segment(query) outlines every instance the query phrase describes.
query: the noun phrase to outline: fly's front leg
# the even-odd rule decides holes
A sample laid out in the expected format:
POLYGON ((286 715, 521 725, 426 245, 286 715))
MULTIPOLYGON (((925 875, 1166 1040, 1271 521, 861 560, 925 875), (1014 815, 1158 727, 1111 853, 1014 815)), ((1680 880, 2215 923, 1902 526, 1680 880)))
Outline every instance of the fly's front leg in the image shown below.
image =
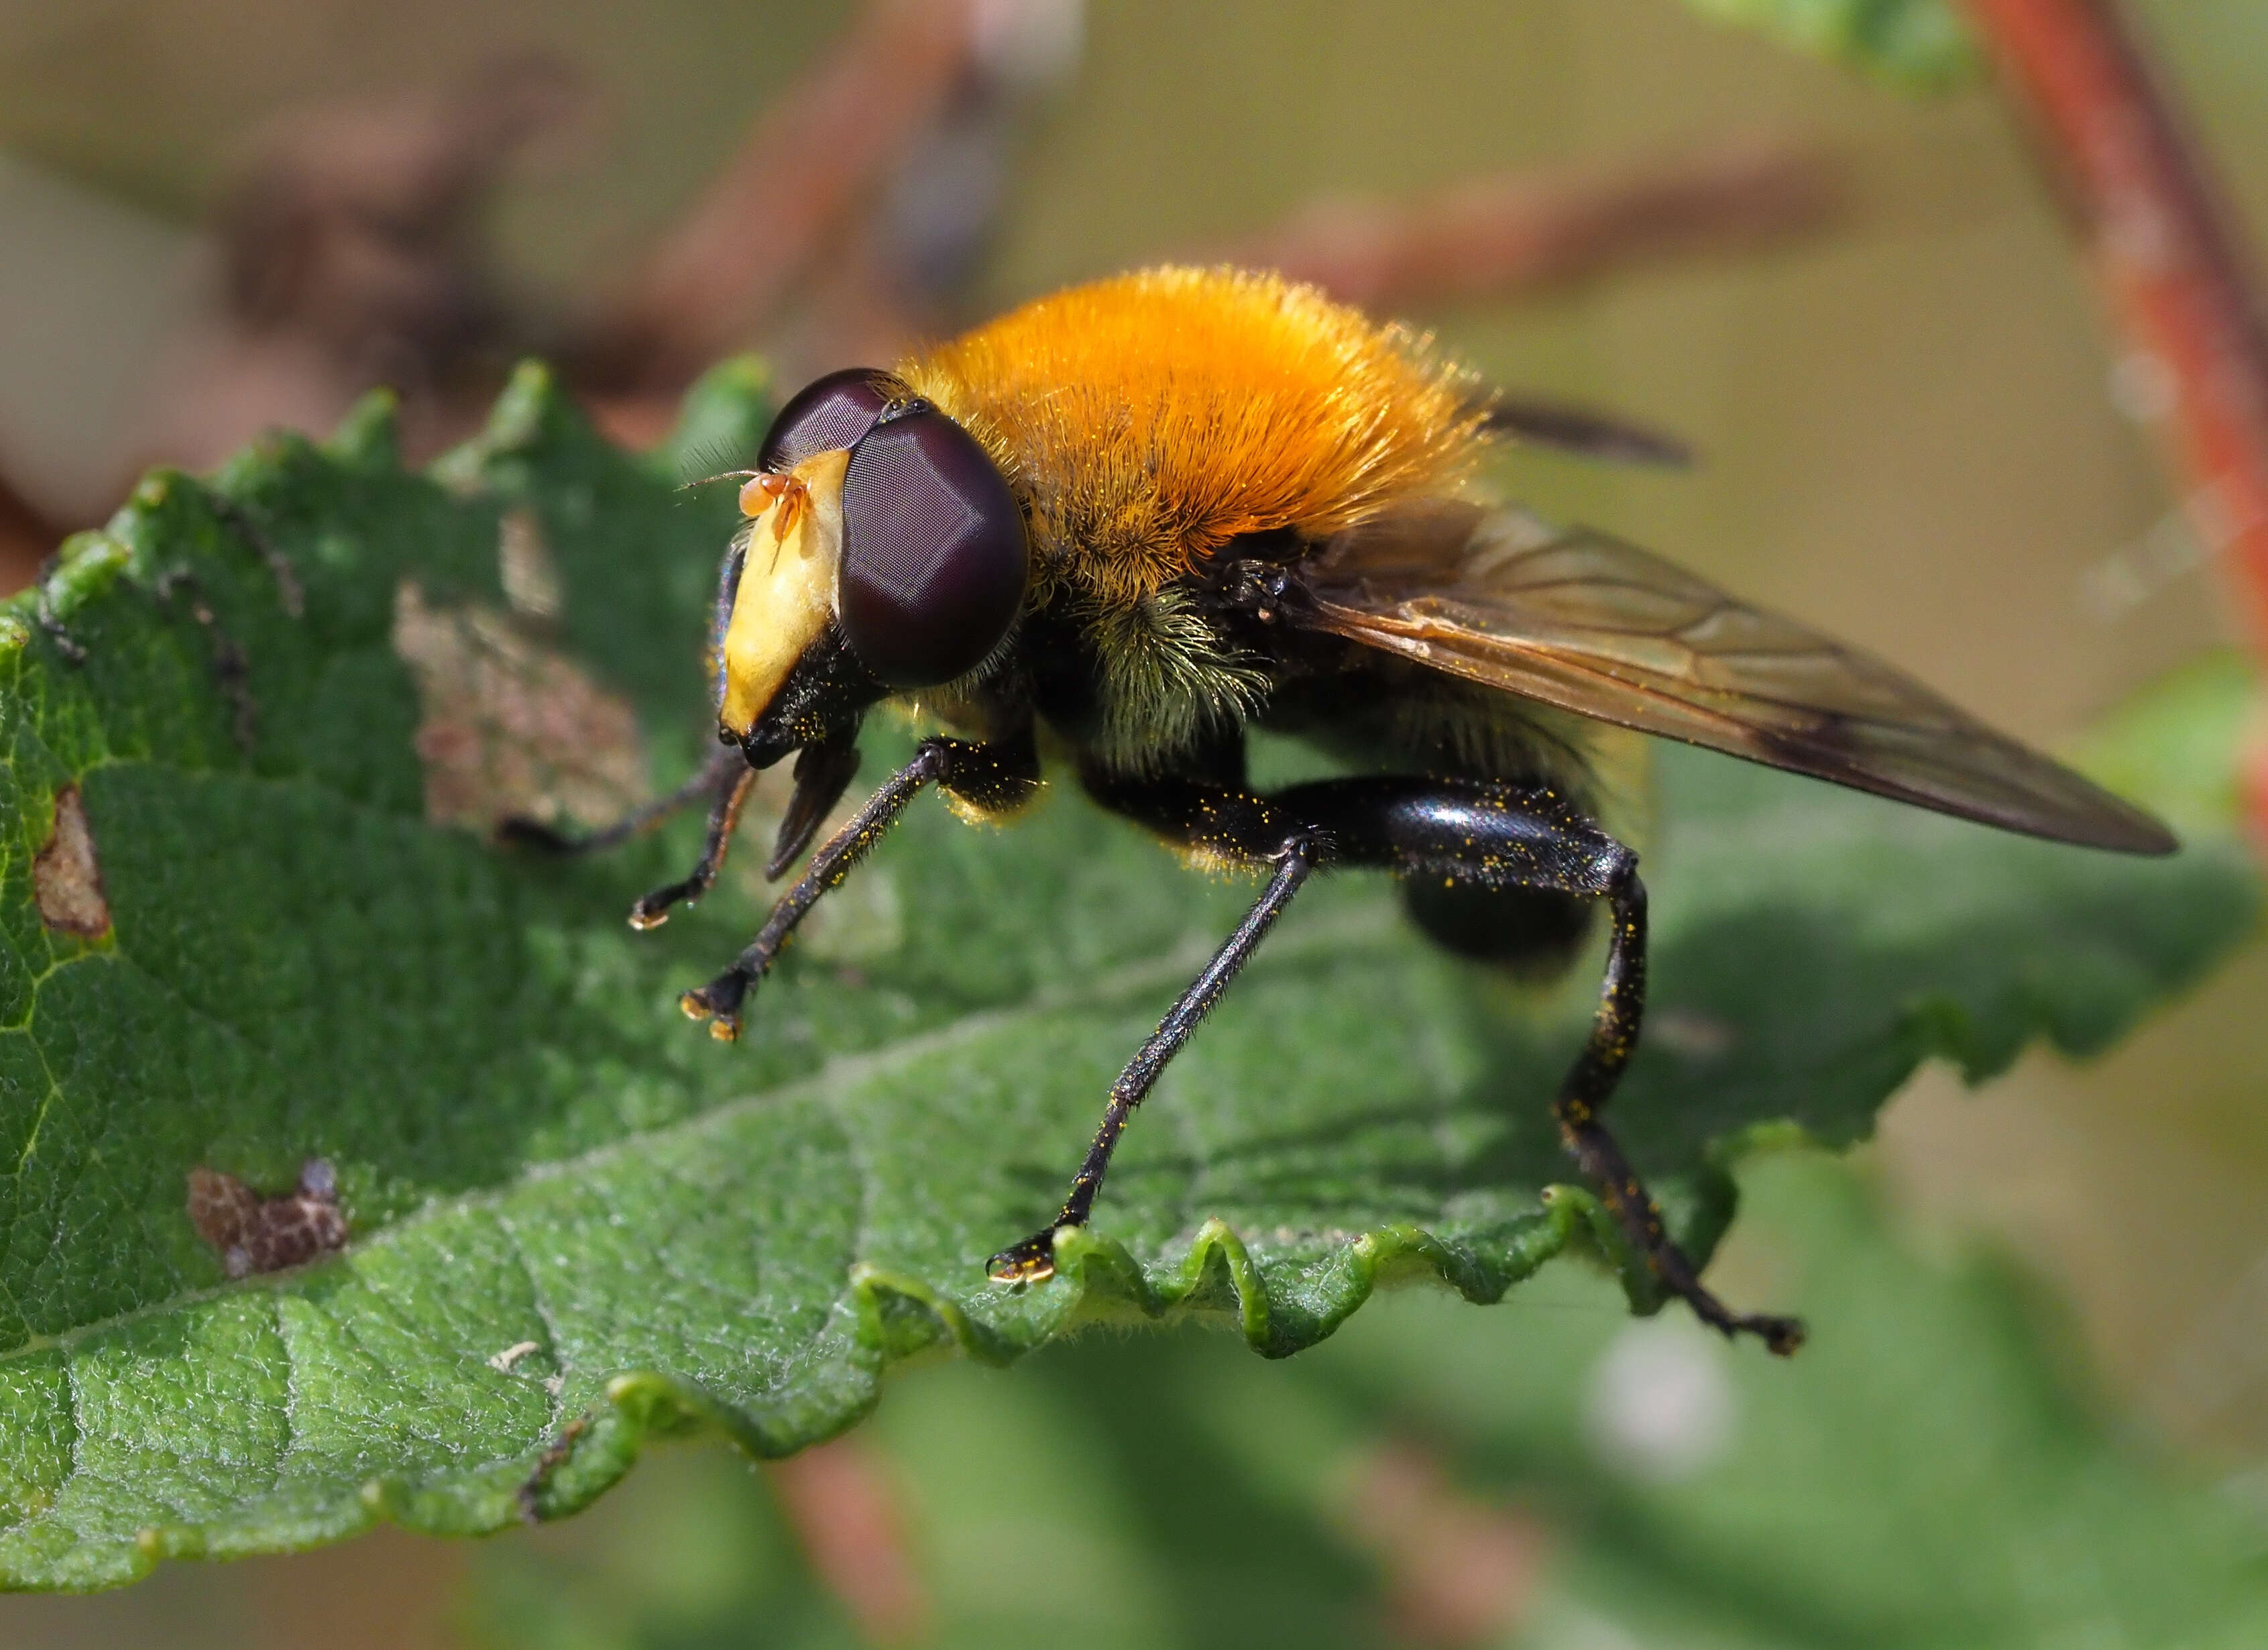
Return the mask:
MULTIPOLYGON (((499 840, 556 855, 578 855, 608 850, 660 824, 704 798, 711 803, 703 852, 688 877, 643 895, 630 910, 630 924, 641 932, 661 925, 674 904, 694 902, 706 894, 720 874, 757 773, 737 744, 717 750, 679 789, 599 831, 574 837, 532 819, 506 818, 496 828, 499 840)), ((804 848, 854 776, 858 758, 854 729, 807 746, 799 753, 794 771, 795 787, 764 874, 774 880, 804 848)), ((745 535, 737 535, 720 563, 711 629, 711 652, 720 659, 747 547, 745 535)), ((284 585, 286 605, 295 615, 298 612, 296 575, 259 540, 248 520, 238 525, 258 542, 284 585)), ((721 661, 714 680, 714 706, 721 707, 725 689, 721 661)))
POLYGON ((502 840, 556 855, 578 855, 607 850, 654 828, 693 803, 706 798, 711 802, 703 853, 688 877, 644 895, 633 906, 629 920, 633 928, 643 930, 661 925, 673 904, 696 901, 707 892, 722 869, 739 817, 756 776, 739 749, 718 750, 685 784, 606 829, 580 837, 571 837, 536 821, 517 818, 504 820, 497 829, 502 840))
POLYGON ((738 749, 721 749, 712 755, 696 773, 673 792, 641 807, 606 829, 579 836, 571 836, 538 821, 517 816, 500 821, 495 829, 503 842, 565 858, 608 850, 656 827, 696 801, 715 796, 728 782, 750 770, 738 749))
POLYGON ((1613 920, 1609 958, 1590 1035, 1558 1091, 1554 1109, 1565 1144, 1660 1281, 1724 1334, 1754 1333, 1776 1354, 1793 1352, 1805 1334, 1799 1319, 1733 1312, 1702 1285, 1690 1260, 1668 1236, 1660 1210, 1600 1116, 1635 1050, 1643 1015, 1646 950, 1646 896, 1631 852, 1549 792, 1469 782, 1379 779, 1333 781, 1296 787, 1278 798, 1285 807, 1316 822, 1340 860, 1489 887, 1543 888, 1607 900, 1613 920))
POLYGON ((759 933, 730 968, 703 987, 682 994, 681 1006, 689 1018, 710 1020, 712 1036, 729 1042, 740 1035, 741 1005, 748 991, 767 973, 792 934, 818 900, 838 885, 887 831, 924 786, 934 782, 981 813, 1009 812, 1028 798, 1039 781, 1037 757, 1027 730, 1018 739, 981 744, 946 738, 924 740, 909 762, 894 774, 813 857, 804 873, 778 901, 759 933))
POLYGON ((641 932, 658 927, 666 921, 670 907, 680 902, 693 903, 708 892, 724 866, 746 800, 755 786, 756 772, 743 762, 740 771, 725 778, 718 786, 707 821, 703 851, 688 877, 643 895, 635 904, 629 917, 630 926, 641 932))
MULTIPOLYGON (((853 737, 810 745, 799 755, 793 776, 795 784, 764 876, 775 881, 790 862, 806 847, 826 815, 838 801, 858 766, 859 755, 853 737)), ((672 904, 694 902, 706 894, 721 872, 747 799, 753 790, 757 773, 743 762, 741 770, 725 783, 711 812, 702 856, 688 878, 646 895, 635 904, 629 919, 632 928, 645 931, 664 924, 672 904)))

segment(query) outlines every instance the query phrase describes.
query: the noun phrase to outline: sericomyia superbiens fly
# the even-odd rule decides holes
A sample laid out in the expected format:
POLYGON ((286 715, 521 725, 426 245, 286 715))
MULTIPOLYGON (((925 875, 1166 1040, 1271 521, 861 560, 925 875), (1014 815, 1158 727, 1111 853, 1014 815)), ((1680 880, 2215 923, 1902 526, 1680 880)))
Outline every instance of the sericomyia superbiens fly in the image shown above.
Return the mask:
POLYGON ((795 755, 794 790, 767 873, 776 879, 801 854, 851 779, 864 713, 896 698, 941 728, 824 843, 733 965, 682 1002, 725 1039, 796 925, 931 783, 979 816, 1012 812, 1039 784, 1038 724, 1071 750, 1089 795, 1203 862, 1248 866, 1267 879, 1250 910, 1113 1084, 1093 1144, 1053 1221, 991 1257, 990 1276, 1012 1283, 1051 1276, 1055 1233, 1086 1222, 1130 1114, 1310 874, 1333 866, 1379 867, 1402 877, 1412 917, 1444 945, 1522 968, 1571 960, 1598 905, 1612 924, 1594 1028, 1554 1102, 1565 1143, 1660 1279, 1710 1324, 1792 1352, 1802 1337, 1797 1320, 1732 1311, 1702 1285, 1601 1117, 1641 1029, 1647 910, 1633 854, 1593 821, 1584 728, 1603 722, 1690 742, 2012 830, 2121 852, 2165 854, 2176 843, 2158 821, 1978 722, 1885 664, 1731 597, 1644 550, 1474 500, 1468 479, 1491 439, 1509 435, 1623 457, 1660 454, 1663 443, 1596 418, 1491 398, 1403 335, 1270 275, 1163 268, 1058 292, 895 366, 831 372, 785 403, 740 493, 744 519, 721 564, 711 643, 720 756, 674 797, 584 843, 523 824, 513 835, 573 850, 616 842, 678 807, 711 801, 707 845, 689 876, 639 901, 630 921, 646 928, 714 882, 755 772, 795 755), (1248 727, 1305 737, 1361 771, 1262 794, 1245 783, 1248 727))

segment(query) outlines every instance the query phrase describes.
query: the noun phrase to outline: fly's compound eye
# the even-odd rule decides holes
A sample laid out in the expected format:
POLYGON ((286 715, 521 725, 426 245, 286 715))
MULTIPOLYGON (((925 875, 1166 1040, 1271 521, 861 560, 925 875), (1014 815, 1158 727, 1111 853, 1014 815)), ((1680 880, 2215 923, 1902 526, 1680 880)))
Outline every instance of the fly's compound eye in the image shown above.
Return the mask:
POLYGON ((906 397, 906 390, 887 374, 872 368, 848 368, 816 379, 792 397, 777 415, 758 454, 757 468, 781 475, 818 453, 851 449, 873 428, 886 407, 906 397))
POLYGON ((980 445, 949 417, 925 403, 913 401, 875 426, 852 450, 843 482, 838 619, 849 647, 874 675, 894 688, 936 687, 979 664, 1004 638, 1020 605, 1027 578, 1027 549, 1020 512, 1002 475, 980 445))

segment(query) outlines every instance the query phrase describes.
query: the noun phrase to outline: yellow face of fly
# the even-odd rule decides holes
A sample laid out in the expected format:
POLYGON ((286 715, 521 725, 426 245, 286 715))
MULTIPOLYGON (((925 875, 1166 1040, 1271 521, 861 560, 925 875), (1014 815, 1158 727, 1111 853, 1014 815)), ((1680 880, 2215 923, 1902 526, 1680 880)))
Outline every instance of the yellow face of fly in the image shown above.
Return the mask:
POLYGON ((850 454, 846 450, 815 453, 784 477, 759 476, 742 490, 742 508, 754 525, 724 642, 725 691, 719 718, 723 729, 743 740, 778 692, 796 662, 823 635, 834 609, 842 541, 842 490, 850 454))

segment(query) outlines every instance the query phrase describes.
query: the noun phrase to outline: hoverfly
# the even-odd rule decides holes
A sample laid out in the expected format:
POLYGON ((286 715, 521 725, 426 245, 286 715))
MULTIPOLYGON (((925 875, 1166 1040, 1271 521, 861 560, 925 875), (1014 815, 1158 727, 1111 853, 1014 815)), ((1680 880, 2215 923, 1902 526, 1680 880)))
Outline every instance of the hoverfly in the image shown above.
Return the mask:
POLYGON ((1246 916, 1113 1083, 1093 1143, 1056 1218, 988 1263, 998 1281, 1049 1278, 1055 1233, 1087 1221, 1119 1137, 1152 1086, 1310 874, 1332 866, 1380 867, 1401 877, 1413 918, 1452 949, 1517 966, 1569 961, 1599 906, 1612 924, 1594 1024, 1554 1102, 1564 1142, 1661 1282, 1715 1328, 1792 1352, 1803 1333, 1797 1320, 1731 1310, 1702 1285, 1601 1117, 1640 1035, 1647 913, 1635 855, 1595 823, 1584 730, 1600 721, 1690 742, 2007 829, 2117 851, 2162 855, 2177 844, 2157 821, 1977 721, 1893 668, 1601 534, 1557 530, 1473 496, 1469 476, 1491 438, 1506 434, 1643 456, 1650 439, 1580 416, 1491 400, 1401 333, 1270 275, 1167 267, 1055 293, 887 371, 852 369, 821 377, 784 405, 740 494, 744 519, 721 564, 711 639, 719 756, 673 797, 580 843, 523 823, 514 834, 563 848, 600 847, 701 799, 711 805, 705 848, 689 876, 639 900, 630 920, 645 929, 713 884, 755 772, 795 755, 794 788, 766 873, 776 880, 804 851, 852 778, 863 715, 893 699, 941 727, 818 851, 732 966, 681 1001, 720 1038, 737 1036, 747 997, 814 902, 841 882, 926 784, 978 817, 1009 814, 1040 784, 1039 731, 1069 749, 1089 796, 1205 864, 1249 868, 1267 881, 1246 916), (1359 771, 1262 794, 1245 783, 1248 729, 1302 737, 1359 771))

